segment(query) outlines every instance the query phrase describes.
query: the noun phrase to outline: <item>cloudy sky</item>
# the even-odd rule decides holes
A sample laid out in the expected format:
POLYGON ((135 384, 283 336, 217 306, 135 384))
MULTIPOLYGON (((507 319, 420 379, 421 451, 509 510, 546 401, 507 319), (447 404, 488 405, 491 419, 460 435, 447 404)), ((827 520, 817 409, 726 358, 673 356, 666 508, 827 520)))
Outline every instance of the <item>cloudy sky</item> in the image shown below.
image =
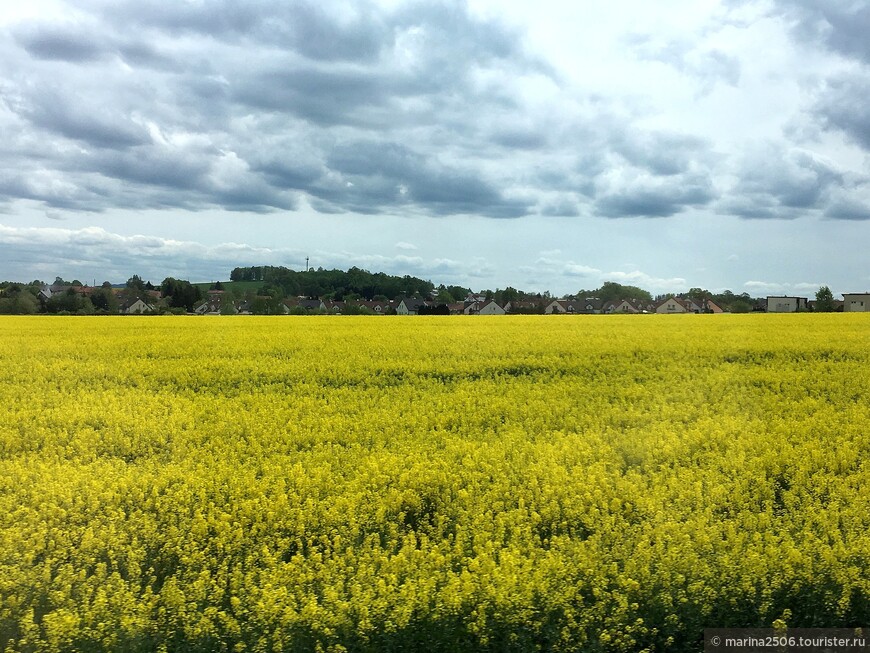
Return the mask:
POLYGON ((0 280, 78 278, 85 282, 123 281, 134 273, 158 282, 169 275, 199 281, 225 279, 236 265, 268 264, 289 266, 360 267, 481 288, 506 287, 568 293, 609 280, 638 285, 656 293, 699 287, 756 295, 794 293, 810 296, 824 283, 838 293, 870 289, 870 4, 843 0, 612 0, 605 2, 478 0, 440 2, 259 0, 32 0, 1 5, 0 16, 0 280))

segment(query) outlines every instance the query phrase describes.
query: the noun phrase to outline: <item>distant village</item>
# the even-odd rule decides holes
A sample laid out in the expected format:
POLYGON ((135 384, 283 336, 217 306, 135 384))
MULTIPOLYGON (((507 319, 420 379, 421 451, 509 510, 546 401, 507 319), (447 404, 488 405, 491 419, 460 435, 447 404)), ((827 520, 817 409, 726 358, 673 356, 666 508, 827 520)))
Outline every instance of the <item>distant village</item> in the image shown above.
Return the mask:
MULTIPOLYGON (((650 302, 636 299, 626 299, 603 301, 594 297, 575 299, 518 300, 501 303, 482 294, 469 293, 463 302, 439 303, 433 298, 405 297, 396 300, 376 301, 358 300, 342 301, 302 298, 285 299, 281 301, 283 314, 304 314, 445 315, 568 314, 716 314, 728 312, 710 299, 696 299, 673 296, 650 302)), ((817 311, 816 301, 804 297, 770 296, 757 302, 752 312, 790 313, 817 311)), ((193 312, 201 315, 240 314, 252 314, 250 301, 228 303, 223 299, 227 291, 209 290, 207 299, 195 308, 193 312)), ((870 311, 870 293, 860 294, 846 294, 844 300, 834 300, 834 312, 853 311, 870 311)))
MULTIPOLYGON (((694 296, 674 294, 653 299, 630 297, 604 300, 595 296, 551 297, 547 294, 530 295, 513 290, 475 293, 468 290, 463 299, 454 302, 457 287, 450 287, 451 295, 443 286, 410 296, 364 298, 353 296, 346 298, 300 296, 282 297, 280 293, 262 294, 256 290, 233 289, 233 283, 194 284, 169 278, 158 288, 134 276, 122 287, 113 286, 107 282, 99 286, 89 286, 76 282, 65 282, 59 277, 54 284, 0 284, 0 313, 109 314, 144 315, 152 314, 237 315, 498 315, 515 314, 578 315, 609 314, 718 314, 730 312, 788 313, 821 311, 828 312, 870 312, 870 293, 845 293, 842 300, 835 300, 827 288, 821 289, 815 300, 797 296, 771 296, 753 299, 745 295, 735 297, 740 301, 729 304, 694 290, 694 296)), ((623 287, 634 295, 646 293, 632 286, 623 287)), ((618 284, 609 283, 604 285, 611 294, 618 284)))

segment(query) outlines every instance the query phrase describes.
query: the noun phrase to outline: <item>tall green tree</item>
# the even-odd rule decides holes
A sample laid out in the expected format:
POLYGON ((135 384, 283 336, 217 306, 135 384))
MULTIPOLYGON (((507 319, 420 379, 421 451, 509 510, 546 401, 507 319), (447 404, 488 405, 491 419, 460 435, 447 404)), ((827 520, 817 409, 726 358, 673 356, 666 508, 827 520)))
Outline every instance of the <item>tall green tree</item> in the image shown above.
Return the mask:
POLYGON ((162 282, 160 289, 163 296, 167 298, 168 305, 172 308, 183 308, 189 312, 193 310, 194 305, 203 297, 199 287, 192 285, 189 281, 176 279, 169 277, 162 282))
POLYGON ((146 284, 139 275, 134 275, 127 280, 125 287, 139 292, 144 293, 146 289, 146 284))
POLYGON ((437 290, 435 301, 439 304, 448 304, 452 303, 456 301, 452 295, 442 283, 437 290))
POLYGON ((696 287, 692 287, 688 292, 686 292, 684 296, 690 299, 697 300, 703 300, 711 297, 712 293, 708 290, 696 287))
POLYGON ((729 308, 730 312, 735 313, 748 313, 752 311, 752 305, 747 301, 743 299, 738 299, 733 301, 729 304, 729 308))
POLYGON ((65 292, 53 294, 46 302, 45 307, 46 312, 51 313, 66 313, 91 314, 95 311, 90 299, 70 288, 65 292))
POLYGON ((118 299, 110 285, 107 288, 105 284, 91 292, 90 296, 92 304, 96 310, 114 314, 118 313, 119 309, 119 303, 118 299))
POLYGON ((516 302, 519 298, 519 291, 512 287, 509 286, 503 290, 497 289, 494 295, 495 301, 503 306, 508 302, 516 302))
POLYGON ((605 281, 597 292, 597 297, 605 302, 626 299, 631 299, 645 301, 652 301, 652 297, 649 292, 638 287, 629 285, 623 285, 615 282, 605 281))
POLYGON ((33 314, 39 311, 40 306, 35 293, 36 287, 14 283, 8 285, 0 290, 0 314, 33 314))
POLYGON ((821 286, 814 297, 816 297, 815 310, 817 312, 833 312, 835 309, 834 297, 832 292, 828 286, 821 286))

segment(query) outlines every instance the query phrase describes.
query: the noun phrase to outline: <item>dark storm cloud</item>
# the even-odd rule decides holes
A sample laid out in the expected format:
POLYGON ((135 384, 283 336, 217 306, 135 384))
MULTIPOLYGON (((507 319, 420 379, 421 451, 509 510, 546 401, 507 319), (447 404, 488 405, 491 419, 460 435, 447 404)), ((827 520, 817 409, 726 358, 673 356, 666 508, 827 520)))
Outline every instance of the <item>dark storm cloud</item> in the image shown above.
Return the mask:
POLYGON ((845 189, 852 184, 847 176, 827 162, 803 150, 785 150, 779 146, 769 145, 757 149, 747 154, 741 163, 738 182, 719 207, 722 212, 747 218, 769 218, 790 219, 803 216, 810 211, 826 210, 831 201, 832 193, 845 189))
POLYGON ((562 190, 572 190, 590 198, 590 214, 610 218, 637 217, 660 218, 676 215, 688 209, 706 207, 718 197, 719 192, 714 183, 714 173, 718 158, 713 151, 711 141, 674 131, 647 131, 604 122, 604 126, 584 148, 587 152, 576 157, 568 186, 561 184, 562 190))
POLYGON ((258 163, 253 170, 264 174, 271 185, 277 188, 303 190, 310 188, 324 175, 324 169, 318 166, 302 162, 275 160, 258 163))
POLYGON ((781 212, 776 203, 770 196, 753 197, 734 195, 729 195, 729 197, 721 202, 719 206, 720 211, 724 214, 746 219, 792 219, 798 217, 794 212, 789 213, 781 212))
POLYGON ((543 205, 540 212, 542 216, 561 217, 576 217, 580 215, 577 202, 569 199, 562 199, 554 201, 547 202, 543 205))
POLYGON ((15 30, 11 33, 14 39, 33 59, 74 63, 88 63, 117 56, 131 65, 148 67, 160 70, 181 70, 187 65, 161 53, 137 33, 125 37, 111 36, 102 31, 102 25, 98 24, 87 27, 75 24, 42 25, 37 24, 15 30))
POLYGON ((104 176, 130 183, 165 187, 181 190, 193 190, 202 186, 210 168, 210 159, 206 156, 180 151, 156 147, 136 148, 130 151, 98 153, 88 158, 87 166, 104 176))
POLYGON ((266 213, 276 209, 287 210, 295 210, 298 204, 292 196, 277 192, 261 180, 252 178, 248 183, 240 183, 227 188, 213 190, 210 194, 216 204, 233 211, 243 211, 259 213, 266 213))
POLYGON ((870 63, 870 40, 867 36, 870 25, 870 5, 864 2, 853 2, 849 0, 778 0, 775 4, 777 12, 787 18, 792 25, 797 37, 803 41, 811 39, 824 43, 831 50, 870 63))
POLYGON ((36 199, 44 199, 27 181, 22 175, 10 173, 0 175, 0 197, 7 201, 17 198, 36 199))
POLYGON ((430 66, 436 62, 448 66, 441 75, 448 75, 455 70, 467 69, 467 62, 473 61, 486 66, 498 60, 511 61, 524 67, 532 66, 542 72, 550 72, 550 67, 540 61, 529 58, 522 50, 522 34, 498 22, 475 19, 468 13, 465 3, 458 0, 449 0, 440 3, 412 2, 400 8, 395 16, 395 25, 405 30, 415 30, 423 27, 423 41, 428 47, 428 54, 425 59, 430 66))
MULTIPOLYGON (((380 54, 377 62, 350 52, 341 56, 344 40, 334 43, 317 41, 320 47, 337 49, 333 56, 313 53, 289 40, 282 45, 311 60, 303 63, 288 59, 277 66, 267 65, 256 71, 242 70, 233 83, 234 99, 256 109, 289 113, 322 126, 345 125, 384 128, 409 120, 446 121, 450 118, 442 113, 446 103, 452 96, 464 105, 503 105, 515 109, 510 89, 474 89, 472 79, 475 74, 490 67, 512 69, 517 75, 529 71, 548 72, 542 64, 527 57, 522 51, 518 35, 496 24, 483 23, 470 17, 461 3, 450 2, 440 5, 414 3, 374 22, 386 27, 373 30, 369 22, 355 22, 343 27, 345 38, 352 28, 363 30, 367 37, 379 36, 378 48, 371 47, 372 55, 380 54)), ((302 15, 318 14, 318 25, 327 19, 322 13, 306 7, 302 15)), ((365 12, 372 19, 373 10, 365 12)))
POLYGON ((843 183, 843 175, 824 162, 803 151, 787 153, 779 165, 755 165, 747 174, 742 183, 744 188, 750 193, 767 193, 777 200, 781 206, 800 209, 819 208, 832 184, 839 186, 843 183))
POLYGON ((396 143, 367 141, 360 141, 337 146, 328 158, 328 166, 337 172, 353 175, 368 175, 377 174, 403 181, 413 178, 426 166, 426 157, 396 143))
MULTIPOLYGON (((865 101, 870 91, 870 41, 867 36, 870 25, 870 4, 845 0, 774 0, 768 14, 781 18, 796 44, 806 52, 818 45, 841 60, 827 74, 817 65, 805 82, 814 78, 814 100, 797 109, 805 112, 800 119, 809 130, 785 130, 784 135, 797 141, 803 132, 814 145, 819 142, 819 128, 840 133, 867 153, 870 149, 870 112, 865 101)), ((717 208, 724 213, 743 217, 791 219, 813 214, 840 220, 865 220, 868 216, 867 205, 861 198, 860 187, 867 183, 866 170, 842 170, 808 152, 782 146, 747 154, 736 173, 739 181, 717 208)), ((752 4, 749 0, 730 0, 730 4, 737 6, 752 4)))
POLYGON ((76 184, 45 173, 39 174, 4 173, 0 173, 0 199, 11 201, 15 199, 27 199, 43 202, 47 207, 77 211, 101 211, 105 208, 106 197, 100 188, 81 184, 76 184))
POLYGON ((382 49, 391 46, 392 32, 376 13, 365 8, 363 3, 359 4, 360 13, 345 24, 339 24, 325 12, 319 3, 298 2, 279 5, 279 10, 291 13, 284 21, 270 22, 262 35, 272 42, 285 44, 310 59, 329 61, 343 60, 356 61, 369 61, 377 59, 382 49))
POLYGON ((134 25, 142 29, 150 29, 156 32, 166 32, 175 36, 186 33, 193 33, 217 39, 252 33, 272 15, 260 13, 267 3, 253 1, 244 3, 216 1, 196 2, 164 2, 160 0, 110 1, 90 1, 90 5, 100 13, 105 23, 121 29, 134 25))
MULTIPOLYGON (((870 112, 867 108, 866 99, 870 84, 870 37, 870 6, 865 2, 852 2, 845 0, 777 0, 774 5, 774 12, 789 22, 795 40, 803 44, 820 43, 830 51, 859 63, 858 67, 853 66, 847 71, 827 77, 819 90, 818 99, 812 110, 813 116, 826 128, 841 130, 866 150, 870 150, 870 112)), ((743 0, 735 0, 735 4, 744 4, 743 0)))
POLYGON ((327 215, 336 215, 345 213, 345 211, 341 208, 328 202, 316 198, 308 200, 313 209, 319 213, 327 215))
POLYGON ((151 44, 137 38, 117 43, 116 48, 118 56, 131 66, 168 72, 181 72, 190 67, 190 62, 182 60, 175 60, 169 54, 161 52, 151 44))
POLYGON ((192 34, 231 42, 248 41, 296 51, 308 58, 327 61, 355 61, 376 59, 382 48, 389 45, 392 32, 376 9, 364 2, 354 3, 354 15, 338 19, 326 11, 323 4, 314 2, 263 0, 249 0, 245 3, 208 0, 202 3, 150 1, 135 0, 127 2, 100 3, 105 21, 122 30, 130 23, 176 36, 192 34))
POLYGON ((425 27, 423 37, 432 54, 444 60, 488 62, 500 58, 512 58, 520 51, 518 34, 500 24, 476 19, 470 15, 464 2, 453 0, 438 3, 416 2, 407 3, 391 13, 366 0, 343 6, 329 3, 275 0, 249 0, 243 3, 220 0, 206 0, 200 3, 168 3, 161 0, 129 0, 125 2, 99 2, 104 20, 123 31, 131 24, 174 35, 193 34, 220 41, 247 42, 294 51, 309 59, 330 62, 342 61, 373 63, 394 46, 397 35, 420 26, 425 27))
POLYGON ((458 171, 442 170, 422 183, 418 183, 412 190, 412 196, 418 201, 431 207, 435 213, 446 215, 457 213, 476 214, 496 218, 516 218, 527 214, 530 208, 528 203, 521 199, 508 199, 493 185, 482 179, 471 174, 464 174, 458 171))
POLYGON ((631 164, 643 168, 656 175, 670 176, 686 172, 698 157, 709 158, 711 144, 699 138, 677 133, 653 132, 630 135, 616 134, 612 147, 631 164))
POLYGON ((841 199, 833 202, 824 213, 825 217, 838 220, 861 221, 870 220, 870 203, 864 203, 857 200, 845 199, 841 199))
POLYGON ((710 178, 702 174, 689 174, 681 176, 655 180, 645 179, 634 181, 600 196, 595 202, 594 209, 597 214, 609 218, 636 217, 668 217, 679 213, 688 208, 705 206, 715 199, 717 195, 710 178))
POLYGON ((64 137, 98 147, 120 149, 149 142, 150 138, 146 129, 132 121, 129 116, 109 105, 84 99, 75 94, 49 87, 28 89, 29 95, 23 99, 17 108, 19 115, 30 121, 32 125, 64 137))
MULTIPOLYGON (((474 170, 445 165, 399 144, 379 142, 357 142, 337 147, 328 158, 328 167, 348 178, 341 192, 353 198, 362 188, 370 192, 371 199, 379 199, 384 204, 414 202, 437 214, 471 213, 494 217, 518 217, 529 212, 528 204, 521 201, 506 199, 493 184, 485 180, 474 170)), ((337 200, 337 193, 329 199, 337 200)))
MULTIPOLYGON (((218 206, 234 210, 294 209, 301 191, 321 211, 372 213, 392 210, 437 215, 469 212, 498 218, 525 215, 536 200, 510 198, 502 191, 522 169, 520 161, 494 176, 483 174, 486 135, 477 123, 497 124, 506 111, 520 111, 516 86, 524 75, 550 74, 544 65, 524 53, 520 34, 498 23, 473 17, 463 2, 411 3, 390 11, 365 2, 344 6, 307 2, 205 0, 199 3, 81 1, 74 22, 33 21, 15 26, 2 69, 9 82, 0 87, 0 96, 15 125, 46 145, 39 161, 23 149, 24 138, 9 146, 9 168, 50 178, 43 189, 7 181, 4 194, 74 208, 177 206, 193 210, 218 206), (397 144, 413 141, 413 149, 397 144), (293 142, 291 154, 282 147, 293 142)), ((522 118, 493 138, 508 150, 541 149, 546 141, 522 118)))
MULTIPOLYGON (((627 101, 579 93, 525 48, 524 34, 498 21, 477 17, 463 1, 403 3, 390 10, 366 1, 347 4, 273 0, 174 2, 159 0, 78 0, 67 21, 33 20, 13 26, 0 51, 0 128, 12 136, 0 145, 0 193, 6 202, 29 198, 52 207, 94 211, 121 208, 223 209, 264 212, 295 209, 303 197, 317 212, 440 216, 462 213, 505 219, 532 214, 569 216, 664 217, 711 205, 720 196, 723 165, 711 141, 676 129, 641 128, 647 115, 627 101), (540 102, 536 89, 545 87, 555 99, 540 102)), ((832 189, 848 194, 848 182, 818 162, 791 160, 784 170, 738 168, 737 182, 720 204, 745 217, 776 217, 786 210, 831 212, 832 189)), ((647 35, 631 41, 638 57, 657 60, 683 73, 700 89, 740 82, 740 63, 728 54, 687 40, 659 43, 647 35)), ((860 100, 868 91, 865 77, 844 78, 830 82, 814 110, 825 126, 845 132, 867 148, 869 117, 860 100)), ((805 1, 801 17, 823 10, 805 1)))
POLYGON ((549 141, 547 134, 540 130, 532 129, 512 128, 508 127, 494 131, 492 137, 492 141, 505 148, 511 150, 537 150, 546 147, 549 141))
POLYGON ((265 71, 239 79, 234 86, 233 93, 236 100, 255 109, 288 113, 321 126, 348 125, 359 125, 384 126, 389 122, 389 116, 381 112, 372 121, 365 109, 382 108, 396 92, 382 74, 376 72, 348 70, 318 70, 311 67, 286 71, 265 71))
POLYGON ((870 106, 866 100, 870 95, 870 71, 865 71, 842 75, 829 79, 814 108, 814 114, 826 128, 841 130, 864 149, 870 151, 870 106))
POLYGON ((77 27, 44 26, 36 25, 31 28, 14 33, 15 40, 32 56, 38 59, 78 62, 94 61, 106 55, 106 49, 101 43, 101 36, 77 27))

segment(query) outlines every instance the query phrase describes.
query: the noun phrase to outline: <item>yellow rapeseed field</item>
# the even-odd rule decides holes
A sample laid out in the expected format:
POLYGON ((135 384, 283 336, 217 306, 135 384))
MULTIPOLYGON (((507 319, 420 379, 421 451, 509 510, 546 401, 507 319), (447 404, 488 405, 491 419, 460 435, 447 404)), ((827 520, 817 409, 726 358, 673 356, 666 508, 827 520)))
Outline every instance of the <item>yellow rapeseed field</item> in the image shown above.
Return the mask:
POLYGON ((849 626, 870 624, 870 315, 469 317, 0 318, 0 651, 697 651, 705 628, 732 626, 849 626))

